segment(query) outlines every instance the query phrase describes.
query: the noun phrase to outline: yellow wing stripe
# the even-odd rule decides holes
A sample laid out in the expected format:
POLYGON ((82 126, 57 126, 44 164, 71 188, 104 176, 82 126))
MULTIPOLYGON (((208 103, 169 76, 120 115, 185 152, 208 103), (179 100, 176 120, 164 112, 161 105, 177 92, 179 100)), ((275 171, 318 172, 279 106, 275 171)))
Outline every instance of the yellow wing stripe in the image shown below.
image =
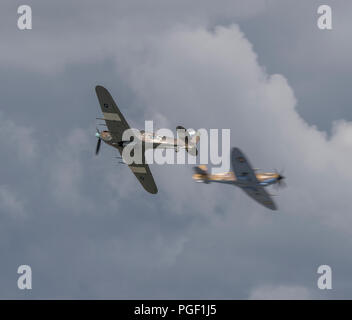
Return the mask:
POLYGON ((136 167, 130 166, 131 170, 135 173, 140 173, 145 174, 147 173, 145 168, 143 167, 136 167))
POLYGON ((104 120, 117 121, 121 121, 121 119, 117 113, 109 113, 105 112, 104 114, 103 112, 104 118, 104 120))

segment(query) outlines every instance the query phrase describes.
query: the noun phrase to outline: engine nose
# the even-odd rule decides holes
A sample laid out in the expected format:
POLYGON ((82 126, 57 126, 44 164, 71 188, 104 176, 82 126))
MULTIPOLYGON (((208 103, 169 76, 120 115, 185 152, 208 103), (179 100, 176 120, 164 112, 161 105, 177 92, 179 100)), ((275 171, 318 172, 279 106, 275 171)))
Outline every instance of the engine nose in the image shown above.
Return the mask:
POLYGON ((106 142, 108 142, 112 140, 112 137, 108 131, 103 131, 99 133, 99 137, 106 142))
POLYGON ((286 183, 284 182, 285 176, 284 176, 280 173, 278 173, 277 180, 277 187, 281 188, 286 187, 286 183))

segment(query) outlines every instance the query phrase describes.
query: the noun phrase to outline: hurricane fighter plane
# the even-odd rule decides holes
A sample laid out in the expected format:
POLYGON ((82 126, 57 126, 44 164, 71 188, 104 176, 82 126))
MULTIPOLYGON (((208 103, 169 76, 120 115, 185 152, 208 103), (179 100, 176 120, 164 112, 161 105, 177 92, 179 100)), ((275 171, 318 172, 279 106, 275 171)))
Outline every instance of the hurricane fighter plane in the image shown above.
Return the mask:
POLYGON ((277 172, 261 173, 256 173, 256 169, 252 169, 251 165, 239 148, 233 148, 231 151, 231 163, 233 172, 214 174, 209 174, 205 165, 194 167, 195 174, 192 176, 196 181, 206 183, 215 182, 234 185, 240 187, 249 196, 264 206, 272 210, 277 210, 277 208, 270 196, 263 188, 270 185, 284 186, 283 178, 285 178, 282 174, 277 172))
MULTIPOLYGON (((145 162, 144 151, 148 148, 163 148, 167 149, 172 148, 177 152, 180 150, 185 150, 195 157, 198 153, 196 145, 199 141, 199 134, 193 130, 187 130, 181 126, 177 126, 178 138, 169 137, 163 136, 148 132, 140 131, 140 134, 135 136, 143 146, 142 163, 133 163, 128 165, 145 190, 153 194, 157 194, 158 190, 148 165, 145 162)), ((123 141, 123 133, 131 127, 128 124, 108 90, 101 86, 96 86, 95 90, 100 104, 101 110, 103 114, 103 118, 96 118, 104 121, 108 130, 99 131, 97 128, 96 136, 98 139, 96 147, 96 155, 98 154, 101 146, 101 141, 117 149, 123 157, 123 149, 133 140, 123 141)))

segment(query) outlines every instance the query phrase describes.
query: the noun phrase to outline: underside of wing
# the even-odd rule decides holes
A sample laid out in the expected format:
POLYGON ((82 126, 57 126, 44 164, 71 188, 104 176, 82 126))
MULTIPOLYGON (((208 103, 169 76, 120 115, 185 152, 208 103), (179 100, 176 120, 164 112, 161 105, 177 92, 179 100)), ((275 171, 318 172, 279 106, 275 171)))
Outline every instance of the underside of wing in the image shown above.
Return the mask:
POLYGON ((265 191, 263 187, 259 186, 245 186, 240 188, 245 192, 252 198, 264 206, 272 210, 277 210, 277 208, 275 204, 268 193, 265 191))
POLYGON ((138 180, 142 185, 147 192, 154 194, 155 194, 159 191, 158 190, 148 165, 146 164, 131 164, 129 166, 132 171, 138 180))
POLYGON ((145 158, 145 148, 142 148, 142 161, 141 163, 137 163, 133 162, 133 163, 129 165, 129 167, 139 181, 147 192, 154 194, 155 194, 159 191, 158 190, 151 172, 145 158))
POLYGON ((251 165, 242 152, 239 148, 233 148, 231 152, 231 160, 232 168, 239 183, 243 183, 252 185, 258 183, 254 170, 253 170, 251 165))
POLYGON ((122 114, 117 106, 114 100, 108 91, 108 90, 101 86, 96 86, 95 90, 100 104, 103 115, 103 120, 105 120, 107 127, 109 132, 112 137, 113 141, 117 143, 122 141, 122 136, 124 131, 131 128, 130 127, 122 114))
MULTIPOLYGON (((112 138, 111 145, 117 148, 123 157, 123 147, 119 143, 123 141, 122 137, 124 132, 130 128, 127 122, 117 106, 114 100, 108 91, 108 90, 101 86, 96 86, 95 90, 100 104, 103 115, 103 120, 105 120, 108 130, 112 138)), ((145 162, 144 152, 143 150, 142 159, 142 163, 135 164, 135 163, 130 164, 129 166, 131 170, 142 185, 145 190, 153 194, 157 194, 158 190, 148 165, 145 162)))

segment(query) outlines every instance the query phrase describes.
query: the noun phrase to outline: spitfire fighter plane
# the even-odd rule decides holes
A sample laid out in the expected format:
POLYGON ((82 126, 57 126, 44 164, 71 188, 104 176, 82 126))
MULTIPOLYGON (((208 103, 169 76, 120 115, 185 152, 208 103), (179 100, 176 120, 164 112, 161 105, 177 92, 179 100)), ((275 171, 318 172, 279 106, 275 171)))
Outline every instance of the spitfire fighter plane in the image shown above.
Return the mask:
MULTIPOLYGON (((199 141, 199 134, 193 130, 187 130, 181 126, 177 126, 178 138, 174 138, 163 136, 148 132, 140 131, 140 134, 135 136, 144 147, 142 163, 133 163, 128 165, 145 190, 153 194, 157 194, 158 190, 148 165, 145 162, 144 151, 148 148, 166 148, 173 148, 177 152, 180 150, 185 150, 195 157, 198 153, 196 145, 199 141)), ((114 101, 108 90, 101 86, 96 86, 95 90, 100 104, 103 115, 103 118, 96 118, 100 120, 105 120, 107 130, 99 131, 97 128, 96 136, 98 139, 96 147, 96 155, 98 154, 101 146, 101 141, 119 150, 122 158, 122 155, 123 150, 132 140, 123 141, 123 133, 130 128, 130 127, 114 101)))
POLYGON ((281 174, 277 172, 263 173, 256 173, 243 153, 237 148, 233 148, 231 152, 231 163, 233 172, 214 174, 209 174, 205 165, 194 167, 195 174, 192 176, 196 181, 206 183, 215 182, 235 185, 239 187, 252 198, 264 206, 272 210, 277 210, 277 208, 270 196, 263 188, 267 186, 276 184, 279 186, 284 186, 283 180, 285 177, 281 174))

